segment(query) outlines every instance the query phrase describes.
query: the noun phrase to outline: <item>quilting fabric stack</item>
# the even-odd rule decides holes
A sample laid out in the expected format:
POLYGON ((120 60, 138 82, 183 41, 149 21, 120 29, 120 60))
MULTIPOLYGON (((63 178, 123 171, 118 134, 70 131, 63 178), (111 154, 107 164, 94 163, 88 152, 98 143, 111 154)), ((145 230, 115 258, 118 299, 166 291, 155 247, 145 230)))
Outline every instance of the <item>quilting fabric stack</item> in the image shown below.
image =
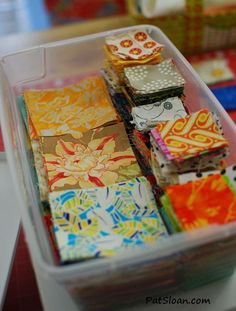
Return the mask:
POLYGON ((105 84, 103 80, 100 76, 94 76, 85 79, 76 84, 59 89, 41 90, 26 90, 23 97, 19 97, 18 102, 24 118, 27 130, 28 130, 35 162, 35 168, 37 173, 40 196, 42 201, 48 200, 48 179, 46 170, 42 156, 42 149, 40 143, 40 137, 45 136, 62 135, 68 133, 77 137, 81 136, 81 133, 95 127, 107 124, 118 122, 120 119, 116 111, 113 106, 105 84))
MULTIPOLYGON (((128 247, 141 246, 148 243, 166 238, 168 234, 158 210, 149 180, 144 177, 130 143, 125 126, 129 121, 121 122, 122 112, 120 97, 111 99, 106 84, 100 75, 93 75, 74 84, 59 89, 37 90, 25 90, 23 96, 18 97, 18 103, 27 130, 30 138, 40 196, 43 206, 44 218, 55 253, 60 263, 64 263, 96 257, 112 256, 128 247)), ((114 81, 112 90, 117 91, 118 84, 114 81)))
POLYGON ((118 75, 122 76, 124 67, 140 65, 149 64, 157 64, 162 60, 161 53, 160 53, 163 46, 150 37, 144 29, 139 31, 130 31, 130 32, 114 36, 106 37, 104 48, 108 62, 118 75))
POLYGON ((222 126, 217 114, 205 109, 193 112, 190 106, 186 107, 184 89, 186 81, 174 59, 163 59, 161 53, 164 47, 152 38, 147 32, 141 29, 105 38, 104 48, 107 59, 100 73, 91 75, 63 88, 39 90, 26 90, 17 100, 30 139, 34 160, 40 199, 43 204, 44 218, 54 250, 60 264, 67 264, 72 262, 119 255, 132 248, 143 247, 150 243, 161 243, 169 234, 195 229, 210 225, 222 225, 236 220, 236 170, 234 165, 228 167, 224 161, 229 152, 229 144, 224 135, 222 126))
MULTIPOLYGON (((105 78, 112 89, 112 94, 123 93, 127 101, 122 104, 127 109, 124 113, 130 127, 134 127, 130 135, 137 152, 142 169, 145 174, 155 178, 151 188, 156 189, 156 200, 160 203, 160 212, 170 233, 175 233, 180 231, 192 229, 211 224, 223 224, 234 220, 233 216, 227 220, 221 212, 217 218, 208 218, 207 214, 201 215, 201 207, 208 205, 208 199, 213 201, 209 205, 213 215, 217 211, 216 201, 212 200, 217 187, 217 196, 225 195, 219 191, 223 190, 228 199, 227 207, 230 211, 230 201, 234 202, 235 191, 231 180, 225 172, 233 171, 226 164, 225 159, 229 153, 227 141, 224 137, 223 128, 217 114, 206 109, 193 112, 190 106, 186 107, 184 91, 185 81, 173 59, 161 59, 157 64, 149 63, 139 64, 134 62, 125 64, 117 70, 114 58, 108 56, 108 72, 116 72, 116 88, 106 76, 105 78), (203 196, 206 190, 210 196, 202 199, 196 198, 196 206, 191 205, 193 194, 189 194, 188 205, 181 214, 184 198, 188 197, 185 190, 189 187, 189 191, 199 185, 199 197, 203 196), (192 222, 184 225, 185 217, 189 213, 188 209, 193 209, 192 222), (176 200, 172 201, 171 190, 176 200), (202 181, 205 177, 206 182, 202 181)), ((113 56, 130 59, 126 47, 121 45, 119 36, 112 38, 116 46, 110 47, 110 51, 113 56)), ((216 80, 221 72, 212 64, 212 73, 216 80)), ((145 52, 141 47, 140 51, 140 58, 148 60, 152 52, 145 56, 145 52)), ((232 75, 229 70, 225 73, 225 79, 231 79, 232 75)), ((166 47, 161 46, 159 53, 166 47)), ((198 196, 198 191, 193 195, 198 196)), ((128 40, 128 36, 133 34, 126 34, 128 40)), ((127 40, 126 44, 130 47, 127 40)))
POLYGON ((220 168, 222 164, 222 160, 228 155, 228 142, 224 139, 212 117, 212 114, 206 108, 199 111, 176 120, 172 120, 158 123, 156 127, 151 131, 152 155, 153 164, 156 168, 156 173, 155 175, 158 181, 164 186, 169 183, 173 183, 173 178, 176 179, 176 174, 193 171, 200 172, 203 170, 220 168))
POLYGON ((184 85, 185 81, 184 80, 171 59, 167 59, 156 65, 146 65, 130 67, 124 69, 125 78, 126 84, 126 90, 132 100, 136 106, 148 104, 155 103, 163 99, 166 99, 170 97, 179 96, 183 95, 184 85))

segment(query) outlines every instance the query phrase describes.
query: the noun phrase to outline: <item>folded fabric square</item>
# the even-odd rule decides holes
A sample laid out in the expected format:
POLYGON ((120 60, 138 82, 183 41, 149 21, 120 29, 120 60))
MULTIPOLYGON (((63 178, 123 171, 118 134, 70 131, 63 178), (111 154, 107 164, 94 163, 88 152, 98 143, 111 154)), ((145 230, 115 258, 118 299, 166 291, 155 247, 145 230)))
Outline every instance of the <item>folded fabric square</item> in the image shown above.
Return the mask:
POLYGON ((103 257, 112 256, 126 249, 137 246, 141 246, 147 243, 158 241, 169 236, 158 212, 153 194, 149 183, 145 177, 138 177, 125 182, 115 184, 105 187, 55 192, 50 193, 50 203, 53 219, 54 229, 62 263, 63 262, 81 260, 96 257, 103 257))
POLYGON ((123 123, 113 125, 88 131, 82 134, 80 139, 73 138, 70 134, 52 137, 43 137, 41 138, 44 159, 48 174, 49 191, 55 191, 78 188, 86 188, 107 186, 114 183, 128 180, 134 177, 140 176, 141 172, 135 156, 129 142, 123 123))
POLYGON ((154 54, 159 53, 163 46, 151 38, 145 30, 140 29, 140 30, 131 31, 124 33, 112 36, 106 37, 105 42, 109 50, 112 54, 117 56, 122 59, 127 59, 131 60, 136 59, 143 59, 154 54))
POLYGON ((103 78, 100 76, 92 76, 83 80, 76 84, 59 89, 51 90, 28 90, 24 91, 24 99, 27 106, 28 112, 38 136, 51 136, 67 134, 69 133, 77 137, 82 133, 90 129, 98 127, 107 124, 117 122, 119 118, 114 107, 113 106, 103 78))
POLYGON ((162 100, 158 102, 151 104, 135 107, 132 108, 132 113, 133 119, 135 126, 138 130, 143 132, 148 131, 156 126, 157 122, 161 121, 174 120, 186 116, 187 114, 184 107, 182 102, 179 97, 173 97, 165 100, 162 100))
POLYGON ((168 186, 166 189, 166 193, 168 196, 175 214, 183 229, 184 230, 189 230, 206 226, 212 224, 226 224, 236 220, 236 197, 234 193, 224 177, 219 174, 215 174, 198 180, 179 185, 168 186))
POLYGON ((198 156, 202 156, 206 157, 211 151, 212 153, 225 155, 225 150, 228 146, 228 143, 221 134, 210 113, 207 109, 202 109, 202 110, 182 118, 176 120, 172 120, 164 122, 159 122, 155 128, 151 132, 153 138, 167 158, 169 160, 178 162, 198 156))
POLYGON ((159 64, 155 65, 145 65, 130 67, 124 69, 125 76, 127 80, 129 85, 134 89, 136 93, 141 94, 145 94, 156 93, 162 91, 166 91, 170 90, 174 88, 183 88, 185 81, 179 72, 171 59, 166 59, 168 60, 163 61, 159 64))
POLYGON ((217 58, 207 60, 203 60, 199 62, 193 63, 192 64, 193 67, 197 72, 205 83, 209 85, 213 84, 234 79, 234 75, 228 64, 227 60, 225 58, 221 58, 217 57, 217 58))
POLYGON ((211 88, 211 90, 216 97, 224 108, 227 110, 232 110, 236 109, 236 85, 232 85, 232 86, 219 87, 215 88, 211 88))

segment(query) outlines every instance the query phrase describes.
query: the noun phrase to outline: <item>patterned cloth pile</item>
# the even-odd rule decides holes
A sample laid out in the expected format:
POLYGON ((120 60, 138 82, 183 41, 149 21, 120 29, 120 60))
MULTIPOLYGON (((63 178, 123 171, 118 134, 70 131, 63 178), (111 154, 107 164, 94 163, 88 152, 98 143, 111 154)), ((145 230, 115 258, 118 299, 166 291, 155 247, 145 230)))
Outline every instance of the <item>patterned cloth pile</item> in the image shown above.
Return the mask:
MULTIPOLYGON (((160 212, 170 233, 197 228, 213 224, 224 224, 235 220, 234 213, 235 186, 231 175, 232 169, 228 168, 225 160, 229 154, 229 144, 224 135, 223 128, 220 120, 216 113, 205 108, 197 111, 192 110, 191 100, 184 95, 185 86, 188 82, 181 73, 181 67, 172 59, 163 57, 165 48, 143 29, 136 33, 124 34, 105 40, 105 46, 116 59, 108 56, 108 64, 103 74, 109 89, 112 94, 122 93, 126 100, 126 113, 131 116, 130 122, 134 128, 131 133, 133 143, 139 154, 139 160, 146 175, 150 174, 155 177, 157 193, 157 201, 160 208, 160 212), (224 216, 216 202, 222 202, 224 196, 229 199, 224 200, 225 208, 224 216), (121 68, 117 69, 118 57, 121 62, 124 58, 129 61, 121 68), (112 75, 116 76, 116 87, 112 86, 109 79, 112 75), (149 62, 154 55, 159 55, 161 59, 149 62), (147 44, 139 44, 147 41, 153 42, 147 50, 147 44), (133 46, 135 50, 135 58, 131 54, 133 46), (134 42, 137 36, 142 42, 134 42), (187 222, 188 214, 192 221, 187 222), (139 58, 143 63, 136 63, 139 58), (124 35, 127 42, 123 42, 124 35), (230 216, 226 216, 228 209, 230 216), (209 213, 206 210, 209 205, 209 213), (203 216, 202 210, 206 211, 203 216), (213 214, 218 216, 213 218, 213 214)), ((203 67, 198 67, 199 72, 204 74, 205 79, 210 83, 215 83, 220 79, 225 81, 232 79, 233 75, 229 68, 225 68, 226 63, 222 64, 217 63, 207 64, 212 67, 211 72, 206 72, 203 67), (224 71, 217 69, 221 65, 224 71)))
MULTIPOLYGON (((128 248, 141 247, 152 242, 160 241, 168 236, 167 230, 158 211, 155 194, 152 189, 150 176, 145 177, 141 169, 127 133, 125 122, 122 122, 122 108, 118 108, 122 101, 122 97, 110 96, 106 83, 101 75, 96 74, 82 79, 76 83, 56 89, 30 89, 24 90, 23 95, 18 97, 18 104, 30 141, 33 155, 39 193, 44 212, 44 217, 53 245, 55 255, 59 254, 59 262, 63 264, 92 258, 112 256, 123 252, 128 248)), ((127 103, 123 98, 123 105, 127 103)))
POLYGON ((164 47, 143 28, 105 38, 104 42, 105 60, 100 73, 94 73, 80 79, 74 83, 60 88, 42 89, 26 89, 18 99, 18 104, 31 145, 36 173, 33 172, 54 252, 59 258, 59 263, 64 264, 88 259, 121 255, 127 250, 147 247, 152 243, 161 243, 171 234, 211 225, 223 225, 236 220, 236 177, 234 165, 227 167, 226 161, 229 154, 229 143, 225 137, 221 121, 216 113, 204 108, 197 111, 192 110, 191 101, 185 98, 184 92, 188 82, 181 70, 181 66, 173 59, 165 57, 164 47))

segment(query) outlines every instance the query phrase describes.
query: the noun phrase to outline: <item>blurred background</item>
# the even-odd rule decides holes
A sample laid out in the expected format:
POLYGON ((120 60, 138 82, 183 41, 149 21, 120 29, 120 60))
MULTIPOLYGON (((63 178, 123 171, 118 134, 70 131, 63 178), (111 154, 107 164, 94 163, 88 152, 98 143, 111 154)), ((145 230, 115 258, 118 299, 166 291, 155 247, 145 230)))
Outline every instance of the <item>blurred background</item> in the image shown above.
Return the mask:
POLYGON ((80 22, 97 18, 115 15, 126 14, 126 9, 125 0, 68 0, 0 0, 0 36, 23 32, 39 31, 58 25, 74 22, 80 22))

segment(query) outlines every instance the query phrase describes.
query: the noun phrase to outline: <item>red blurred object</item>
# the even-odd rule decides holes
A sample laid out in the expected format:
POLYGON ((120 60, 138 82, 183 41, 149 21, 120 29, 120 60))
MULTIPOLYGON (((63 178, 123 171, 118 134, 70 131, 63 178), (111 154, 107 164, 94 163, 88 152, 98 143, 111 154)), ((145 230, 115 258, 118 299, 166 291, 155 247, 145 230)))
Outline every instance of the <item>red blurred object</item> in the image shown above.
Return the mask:
POLYGON ((93 19, 99 17, 104 17, 114 15, 120 15, 126 13, 126 9, 125 0, 45 0, 46 6, 52 18, 53 22, 57 24, 70 22, 73 21, 80 21, 89 19, 93 19))

